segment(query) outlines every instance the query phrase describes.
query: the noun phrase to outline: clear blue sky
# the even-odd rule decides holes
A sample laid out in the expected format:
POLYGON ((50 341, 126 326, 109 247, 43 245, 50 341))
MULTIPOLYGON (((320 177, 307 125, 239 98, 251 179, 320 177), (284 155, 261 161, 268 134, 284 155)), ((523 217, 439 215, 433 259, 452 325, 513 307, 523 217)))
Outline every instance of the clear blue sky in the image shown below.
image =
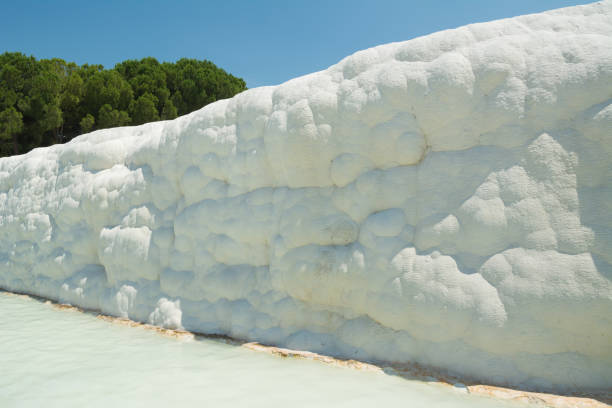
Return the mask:
POLYGON ((183 0, 168 1, 150 0, 50 0, 46 1, 18 0, 0 0, 1 23, 0 28, 0 51, 18 51, 40 58, 58 57, 79 63, 102 64, 108 68, 123 60, 152 56, 161 61, 174 61, 182 57, 207 59, 235 75, 245 79, 249 87, 278 84, 294 77, 323 69, 358 50, 389 42, 406 40, 440 30, 468 24, 591 2, 579 0, 359 0, 183 0))

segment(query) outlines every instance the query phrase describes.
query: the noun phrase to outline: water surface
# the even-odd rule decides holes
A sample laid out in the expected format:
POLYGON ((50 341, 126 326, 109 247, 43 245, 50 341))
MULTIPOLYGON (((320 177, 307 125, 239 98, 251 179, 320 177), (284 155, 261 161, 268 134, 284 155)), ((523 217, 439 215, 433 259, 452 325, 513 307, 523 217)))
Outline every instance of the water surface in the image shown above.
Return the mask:
POLYGON ((45 302, 0 292, 0 407, 171 407, 178 403, 210 407, 336 407, 376 406, 480 408, 493 407, 520 407, 525 405, 465 394, 451 387, 409 380, 377 372, 362 371, 329 365, 314 361, 273 356, 212 340, 177 340, 147 329, 121 326, 97 318, 93 315, 73 310, 60 310, 45 302))

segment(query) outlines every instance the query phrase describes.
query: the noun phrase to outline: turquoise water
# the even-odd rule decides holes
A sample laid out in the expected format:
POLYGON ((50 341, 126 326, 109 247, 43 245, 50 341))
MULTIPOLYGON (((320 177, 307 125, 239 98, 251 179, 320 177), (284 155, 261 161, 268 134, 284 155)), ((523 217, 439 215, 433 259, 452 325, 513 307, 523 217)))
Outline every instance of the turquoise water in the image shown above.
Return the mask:
POLYGON ((59 310, 41 301, 0 292, 0 407, 172 407, 178 404, 198 404, 192 406, 221 407, 344 407, 389 405, 407 407, 468 407, 473 408, 526 406, 466 394, 449 387, 408 380, 386 374, 333 366, 314 361, 278 357, 211 340, 177 340, 149 330, 113 324, 86 313, 70 310, 59 310))

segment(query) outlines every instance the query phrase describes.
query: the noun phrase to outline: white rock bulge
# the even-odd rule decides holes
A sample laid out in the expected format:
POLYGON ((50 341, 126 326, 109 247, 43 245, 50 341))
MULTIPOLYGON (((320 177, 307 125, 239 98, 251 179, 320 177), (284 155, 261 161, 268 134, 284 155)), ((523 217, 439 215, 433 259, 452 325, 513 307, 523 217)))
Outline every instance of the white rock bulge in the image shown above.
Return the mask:
POLYGON ((542 389, 602 389, 612 386, 612 1, 459 28, 358 52, 326 70, 271 87, 255 88, 172 121, 96 131, 67 143, 0 160, 0 287, 172 328, 223 334, 277 345, 360 359, 420 363, 495 383, 542 389))

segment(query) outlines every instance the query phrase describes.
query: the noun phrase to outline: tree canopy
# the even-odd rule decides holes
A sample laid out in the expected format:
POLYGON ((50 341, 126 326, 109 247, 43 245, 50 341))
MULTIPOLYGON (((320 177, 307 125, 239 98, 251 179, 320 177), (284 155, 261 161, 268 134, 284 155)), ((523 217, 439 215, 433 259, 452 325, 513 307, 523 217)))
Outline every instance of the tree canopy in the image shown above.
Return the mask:
POLYGON ((139 60, 127 60, 117 64, 111 70, 99 65, 79 65, 56 58, 40 60, 17 52, 0 54, 0 157, 24 153, 34 148, 68 141, 78 135, 99 129, 129 125, 137 125, 153 121, 171 119, 189 113, 217 100, 231 97, 247 88, 245 81, 230 74, 207 60, 181 59, 174 63, 160 62, 150 57, 139 60))

